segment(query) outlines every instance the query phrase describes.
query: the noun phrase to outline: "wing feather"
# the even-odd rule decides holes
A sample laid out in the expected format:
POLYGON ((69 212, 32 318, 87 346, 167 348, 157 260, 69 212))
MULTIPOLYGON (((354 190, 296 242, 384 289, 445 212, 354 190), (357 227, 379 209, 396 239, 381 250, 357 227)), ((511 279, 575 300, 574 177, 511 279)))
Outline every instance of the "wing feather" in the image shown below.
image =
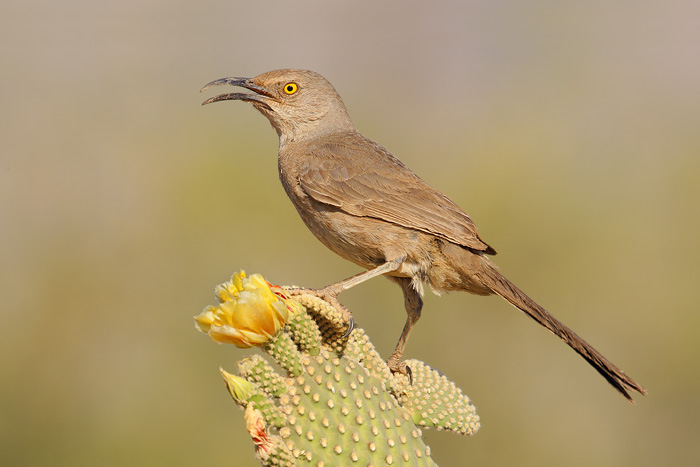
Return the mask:
POLYGON ((345 138, 325 138, 317 143, 309 145, 307 157, 300 168, 299 183, 306 194, 318 202, 333 206, 354 216, 373 217, 408 228, 425 232, 454 243, 489 254, 495 254, 495 250, 480 239, 475 224, 466 213, 447 197, 423 181, 382 146, 355 133, 345 138))

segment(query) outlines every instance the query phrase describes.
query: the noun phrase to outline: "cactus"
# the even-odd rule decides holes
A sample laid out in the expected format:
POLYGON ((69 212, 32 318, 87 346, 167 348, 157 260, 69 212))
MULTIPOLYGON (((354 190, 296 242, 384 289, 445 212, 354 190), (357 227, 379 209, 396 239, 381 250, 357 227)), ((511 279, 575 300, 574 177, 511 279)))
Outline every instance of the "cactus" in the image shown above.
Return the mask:
MULTIPOLYGON (((282 331, 260 346, 283 368, 285 374, 279 374, 262 356, 255 354, 238 362, 238 376, 221 370, 233 400, 244 410, 246 425, 256 448, 256 456, 263 466, 372 466, 389 465, 434 466, 429 447, 422 441, 422 428, 432 428, 470 435, 479 429, 479 418, 468 397, 447 378, 421 361, 413 360, 406 361, 412 370, 412 382, 407 375, 392 374, 362 329, 355 327, 349 335, 342 314, 328 303, 313 295, 305 294, 289 298, 291 290, 273 287, 274 293, 291 310, 282 331)), ((210 306, 204 311, 211 313, 210 306)))

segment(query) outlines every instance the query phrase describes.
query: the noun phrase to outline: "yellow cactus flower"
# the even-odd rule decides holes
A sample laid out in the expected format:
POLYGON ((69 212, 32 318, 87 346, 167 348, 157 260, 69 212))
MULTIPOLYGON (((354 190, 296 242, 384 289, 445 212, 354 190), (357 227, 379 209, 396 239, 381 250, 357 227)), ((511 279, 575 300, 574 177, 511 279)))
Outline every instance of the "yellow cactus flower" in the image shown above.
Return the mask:
POLYGON ((232 343, 241 348, 245 348, 263 345, 277 335, 291 315, 301 308, 299 304, 289 298, 280 287, 272 286, 259 274, 253 274, 249 279, 244 271, 240 271, 227 282, 218 286, 215 292, 220 304, 216 306, 207 306, 195 319, 197 328, 219 343, 232 343))

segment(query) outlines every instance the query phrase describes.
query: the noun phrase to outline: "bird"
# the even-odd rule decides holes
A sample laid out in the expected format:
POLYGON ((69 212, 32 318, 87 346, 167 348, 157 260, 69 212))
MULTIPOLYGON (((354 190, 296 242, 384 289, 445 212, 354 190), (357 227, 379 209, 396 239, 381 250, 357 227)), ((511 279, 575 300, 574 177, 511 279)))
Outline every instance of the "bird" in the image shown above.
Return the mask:
MULTIPOLYGON (((632 403, 631 390, 644 395, 648 392, 572 330, 558 320, 501 274, 490 258, 497 252, 480 237, 472 219, 448 197, 428 184, 384 147, 360 133, 352 122, 341 97, 329 81, 316 72, 297 69, 280 69, 263 73, 253 78, 229 77, 209 82, 201 91, 217 86, 236 86, 248 91, 221 94, 206 100, 202 105, 228 100, 248 102, 268 119, 279 136, 278 167, 279 177, 285 191, 307 228, 329 249, 367 271, 314 292, 336 304, 339 293, 374 277, 384 275, 399 286, 403 293, 407 319, 395 349, 387 362, 391 371, 410 375, 410 369, 402 359, 410 333, 422 314, 424 283, 434 291, 464 291, 478 295, 498 295, 560 338, 597 370, 616 390, 632 403)), ((348 321, 352 330, 352 315, 346 310, 348 321)))

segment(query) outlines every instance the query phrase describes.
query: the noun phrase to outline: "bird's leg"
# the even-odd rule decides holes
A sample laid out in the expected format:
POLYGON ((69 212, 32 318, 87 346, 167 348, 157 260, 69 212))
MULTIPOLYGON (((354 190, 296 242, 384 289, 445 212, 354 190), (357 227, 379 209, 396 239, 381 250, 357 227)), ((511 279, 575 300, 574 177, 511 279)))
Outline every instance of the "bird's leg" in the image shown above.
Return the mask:
POLYGON ((407 319, 401 335, 396 346, 395 350, 389 358, 387 363, 391 371, 403 374, 407 374, 412 383, 412 373, 410 368, 402 359, 405 348, 412 329, 421 316, 423 302, 419 292, 413 286, 411 278, 399 277, 391 277, 390 279, 395 282, 402 288, 404 295, 405 308, 407 313, 407 319))
POLYGON ((387 262, 375 268, 358 274, 344 280, 328 286, 320 290, 326 291, 336 296, 340 293, 370 279, 386 273, 394 271, 398 269, 404 261, 405 257, 401 257, 387 262))
POLYGON ((326 301, 341 312, 349 327, 346 335, 349 335, 354 326, 354 321, 351 312, 337 300, 337 296, 342 292, 370 279, 389 272, 397 270, 405 260, 405 256, 387 262, 373 269, 363 272, 341 281, 330 285, 320 289, 290 289, 286 291, 291 295, 295 295, 310 294, 318 297, 326 301))

